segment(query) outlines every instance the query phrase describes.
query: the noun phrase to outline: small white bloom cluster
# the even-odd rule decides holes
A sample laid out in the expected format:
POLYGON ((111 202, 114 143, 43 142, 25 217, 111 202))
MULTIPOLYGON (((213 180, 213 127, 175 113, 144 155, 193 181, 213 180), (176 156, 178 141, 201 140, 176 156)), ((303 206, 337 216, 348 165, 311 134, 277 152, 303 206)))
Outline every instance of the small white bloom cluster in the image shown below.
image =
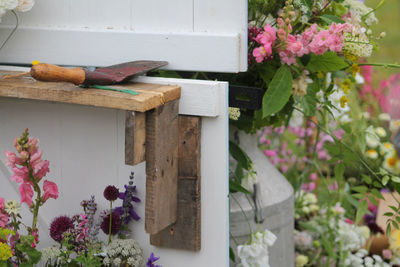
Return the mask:
POLYGON ((295 232, 294 237, 294 242, 296 249, 300 250, 301 251, 306 251, 312 248, 313 240, 311 234, 306 231, 302 231, 298 232, 295 232))
POLYGON ((252 235, 252 241, 250 244, 240 245, 237 247, 238 255, 241 261, 236 267, 270 267, 269 262, 269 258, 268 247, 272 246, 275 242, 277 238, 271 231, 265 230, 265 232, 258 232, 252 235))
POLYGON ((45 262, 54 262, 52 261, 58 262, 58 257, 60 256, 61 252, 59 248, 52 246, 53 247, 44 248, 41 250, 42 256, 42 260, 45 262))
MULTIPOLYGON (((343 48, 343 51, 355 56, 360 57, 370 57, 373 51, 373 46, 370 42, 369 39, 366 34, 362 32, 360 34, 354 33, 357 31, 353 31, 353 32, 346 33, 344 34, 345 40, 343 48)), ((358 27, 352 27, 354 28, 352 29, 356 28, 358 27)))
POLYGON ((0 0, 0 18, 9 10, 13 10, 15 9, 16 11, 25 12, 30 10, 33 6, 35 2, 33 1, 35 0, 0 0))
POLYGON ((364 249, 360 249, 357 253, 353 254, 350 253, 344 263, 346 265, 344 266, 355 267, 390 267, 390 264, 387 263, 383 261, 381 257, 378 255, 367 256, 368 252, 364 249))
POLYGON ((229 118, 232 120, 238 120, 240 116, 241 115, 240 110, 239 108, 231 107, 229 107, 229 118))
POLYGON ((293 95, 297 95, 302 96, 306 95, 307 93, 308 84, 314 82, 307 76, 309 73, 308 71, 304 71, 297 79, 293 80, 293 95))
MULTIPOLYGON (((306 193, 305 191, 301 190, 299 190, 296 195, 296 202, 300 202, 302 207, 301 210, 303 213, 307 214, 319 211, 320 207, 317 204, 318 201, 316 195, 312 193, 306 193)), ((296 217, 300 217, 300 215, 296 213, 296 217)))
POLYGON ((372 8, 366 6, 362 1, 358 0, 346 0, 342 3, 347 6, 350 7, 351 16, 360 18, 360 22, 361 22, 361 18, 367 15, 368 15, 365 19, 365 23, 369 26, 373 24, 374 23, 378 23, 378 20, 375 15, 372 8))
POLYGON ((360 249, 361 247, 365 245, 366 241, 370 234, 367 230, 368 228, 363 227, 365 226, 360 227, 353 224, 350 224, 342 220, 340 220, 338 224, 338 234, 335 241, 337 242, 341 242, 342 244, 342 249, 346 251, 352 251, 360 249))
POLYGON ((118 239, 114 240, 106 247, 107 255, 102 262, 106 266, 119 266, 123 263, 127 263, 129 267, 130 266, 136 267, 140 267, 144 265, 143 253, 141 248, 136 240, 130 239, 118 239))
POLYGON ((15 200, 7 200, 5 204, 5 210, 8 214, 19 215, 21 208, 20 209, 20 204, 15 200))

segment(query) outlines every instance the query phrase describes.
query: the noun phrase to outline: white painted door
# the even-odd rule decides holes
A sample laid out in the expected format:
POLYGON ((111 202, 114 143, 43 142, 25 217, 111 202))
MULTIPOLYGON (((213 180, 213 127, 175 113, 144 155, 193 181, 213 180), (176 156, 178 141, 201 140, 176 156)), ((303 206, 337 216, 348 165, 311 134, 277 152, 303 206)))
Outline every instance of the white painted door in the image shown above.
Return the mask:
MULTIPOLYGON (((237 72, 247 70, 247 0, 85 0, 37 0, 32 10, 26 13, 20 13, 21 27, 0 53, 0 63, 29 63, 35 59, 45 62, 67 65, 102 66, 142 59, 169 61, 168 69, 202 71, 237 72)), ((15 23, 15 18, 9 12, 0 24, 0 42, 5 39, 15 23)))

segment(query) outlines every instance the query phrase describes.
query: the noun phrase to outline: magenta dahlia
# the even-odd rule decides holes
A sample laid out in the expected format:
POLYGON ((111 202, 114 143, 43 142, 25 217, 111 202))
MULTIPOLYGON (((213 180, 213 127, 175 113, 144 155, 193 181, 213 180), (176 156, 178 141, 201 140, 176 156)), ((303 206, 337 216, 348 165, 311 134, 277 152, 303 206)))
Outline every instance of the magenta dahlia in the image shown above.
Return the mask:
POLYGON ((50 235, 55 241, 59 242, 63 239, 63 235, 67 230, 75 228, 72 220, 67 216, 59 216, 53 220, 50 226, 50 235))
POLYGON ((114 200, 118 199, 119 193, 119 189, 112 185, 110 185, 106 187, 103 194, 106 199, 110 201, 116 201, 114 200))

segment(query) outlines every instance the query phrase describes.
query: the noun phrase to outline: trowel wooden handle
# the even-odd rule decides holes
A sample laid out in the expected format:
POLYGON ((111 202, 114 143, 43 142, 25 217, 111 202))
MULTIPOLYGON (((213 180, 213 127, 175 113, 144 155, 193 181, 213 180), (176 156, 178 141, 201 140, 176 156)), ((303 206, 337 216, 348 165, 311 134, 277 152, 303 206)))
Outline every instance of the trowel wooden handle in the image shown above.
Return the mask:
POLYGON ((40 81, 63 82, 69 82, 78 85, 82 84, 85 80, 85 71, 81 68, 65 68, 50 64, 42 63, 32 66, 30 73, 33 78, 40 81))

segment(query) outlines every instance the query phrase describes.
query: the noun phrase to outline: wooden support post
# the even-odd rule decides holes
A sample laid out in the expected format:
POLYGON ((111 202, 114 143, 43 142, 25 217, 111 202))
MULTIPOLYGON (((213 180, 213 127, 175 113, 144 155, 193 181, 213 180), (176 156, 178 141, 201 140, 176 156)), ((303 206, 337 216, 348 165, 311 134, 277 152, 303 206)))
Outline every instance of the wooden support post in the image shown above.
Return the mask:
POLYGON ((200 172, 201 128, 201 118, 192 116, 179 116, 179 146, 178 179, 178 208, 177 221, 162 231, 150 237, 150 243, 156 246, 197 251, 201 250, 201 204, 200 183, 201 179, 200 172))
POLYGON ((174 100, 147 112, 146 117, 146 192, 145 215, 145 231, 150 234, 155 234, 176 221, 177 210, 178 168, 178 112, 179 100, 174 100))
POLYGON ((146 141, 146 114, 141 112, 126 111, 125 136, 125 165, 135 165, 144 161, 145 161, 146 141))

